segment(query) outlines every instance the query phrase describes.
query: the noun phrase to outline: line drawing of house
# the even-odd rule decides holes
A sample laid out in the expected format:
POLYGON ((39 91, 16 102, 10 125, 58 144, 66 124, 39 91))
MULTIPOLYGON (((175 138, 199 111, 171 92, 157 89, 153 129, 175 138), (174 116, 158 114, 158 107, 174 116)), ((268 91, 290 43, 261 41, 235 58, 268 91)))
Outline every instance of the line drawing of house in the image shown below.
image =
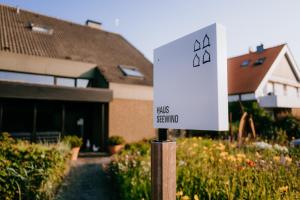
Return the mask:
POLYGON ((196 53, 193 60, 193 67, 196 67, 200 66, 200 59, 198 55, 196 53))
POLYGON ((194 52, 195 52, 201 49, 201 45, 199 41, 196 39, 194 43, 194 52))
POLYGON ((211 57, 209 52, 206 50, 205 51, 203 55, 203 59, 202 60, 203 64, 207 63, 211 61, 211 57))
POLYGON ((206 33, 203 39, 203 49, 210 46, 210 40, 207 34, 206 33))

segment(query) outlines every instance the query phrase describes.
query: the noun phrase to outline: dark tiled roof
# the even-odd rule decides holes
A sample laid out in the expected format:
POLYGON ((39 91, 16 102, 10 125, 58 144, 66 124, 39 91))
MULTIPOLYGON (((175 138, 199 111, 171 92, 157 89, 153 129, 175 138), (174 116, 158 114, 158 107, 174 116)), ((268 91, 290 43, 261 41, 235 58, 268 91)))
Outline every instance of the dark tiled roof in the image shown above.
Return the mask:
POLYGON ((0 51, 5 51, 9 52, 54 58, 67 59, 78 61, 96 63, 101 72, 109 82, 114 82, 134 84, 153 85, 153 64, 148 60, 134 47, 120 35, 100 30, 54 18, 22 10, 17 14, 16 8, 0 5, 0 51), (129 65, 137 68, 145 75, 144 79, 138 79, 125 77, 117 66, 119 65, 129 65), (53 29, 53 34, 38 33, 31 30, 28 26, 29 22, 33 23, 40 26, 45 26, 53 29))
POLYGON ((261 82, 284 46, 284 44, 278 46, 266 49, 262 52, 258 53, 257 52, 253 52, 243 55, 231 58, 228 59, 228 91, 229 95, 255 92, 261 82), (255 61, 260 58, 265 58, 264 64, 260 65, 254 66, 255 61), (241 68, 241 65, 246 59, 250 61, 249 65, 241 68))

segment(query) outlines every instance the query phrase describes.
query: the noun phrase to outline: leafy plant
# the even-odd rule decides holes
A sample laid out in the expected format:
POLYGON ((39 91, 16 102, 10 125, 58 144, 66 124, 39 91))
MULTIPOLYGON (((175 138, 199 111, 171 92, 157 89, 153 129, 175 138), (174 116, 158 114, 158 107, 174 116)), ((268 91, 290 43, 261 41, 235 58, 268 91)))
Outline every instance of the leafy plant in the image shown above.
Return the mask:
POLYGON ((108 145, 113 145, 111 146, 115 145, 118 145, 126 143, 125 142, 124 138, 120 136, 113 136, 109 137, 108 141, 108 145))
POLYGON ((22 141, 16 141, 9 137, 8 134, 1 134, 0 147, 0 197, 5 200, 22 199, 37 199, 35 200, 44 199, 42 200, 53 199, 57 188, 63 178, 67 163, 69 159, 69 147, 61 143, 54 145, 36 144, 32 144, 22 141))
POLYGON ((82 138, 80 138, 76 136, 66 136, 63 138, 63 142, 67 144, 72 148, 78 147, 82 147, 81 146, 83 143, 82 138))

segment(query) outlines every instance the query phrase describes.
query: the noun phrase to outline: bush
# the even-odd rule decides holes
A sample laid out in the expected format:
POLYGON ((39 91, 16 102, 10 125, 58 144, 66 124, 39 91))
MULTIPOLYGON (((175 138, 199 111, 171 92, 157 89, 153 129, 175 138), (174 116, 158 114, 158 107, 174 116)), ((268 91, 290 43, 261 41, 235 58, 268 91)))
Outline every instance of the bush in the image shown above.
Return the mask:
POLYGON ((81 147, 81 146, 83 143, 82 138, 80 138, 76 136, 66 136, 63 138, 63 142, 70 146, 71 148, 80 147, 81 147))
MULTIPOLYGON (((275 145, 273 146, 262 142, 240 148, 236 148, 236 144, 231 144, 220 141, 216 141, 198 138, 177 139, 177 199, 246 199, 296 199, 300 197, 299 160, 299 152, 297 153, 296 149, 287 150, 285 146, 275 145)), ((145 143, 148 149, 147 153, 143 157, 137 148, 129 147, 120 154, 116 155, 114 160, 110 165, 110 171, 112 179, 116 185, 120 195, 119 199, 129 200, 142 199, 151 199, 150 192, 151 187, 150 178, 150 145, 145 143)))
POLYGON ((53 199, 55 193, 58 186, 63 179, 69 157, 69 153, 70 149, 65 145, 61 143, 56 145, 31 144, 23 141, 16 141, 12 139, 6 134, 0 134, 0 197, 5 200, 20 199, 53 199))
POLYGON ((109 137, 108 141, 108 145, 118 145, 126 143, 125 142, 124 138, 120 136, 112 136, 110 137, 109 137))
POLYGON ((278 122, 277 126, 286 131, 287 134, 290 140, 292 137, 296 138, 300 138, 300 121, 295 117, 291 115, 289 115, 287 116, 282 118, 278 120, 278 122))

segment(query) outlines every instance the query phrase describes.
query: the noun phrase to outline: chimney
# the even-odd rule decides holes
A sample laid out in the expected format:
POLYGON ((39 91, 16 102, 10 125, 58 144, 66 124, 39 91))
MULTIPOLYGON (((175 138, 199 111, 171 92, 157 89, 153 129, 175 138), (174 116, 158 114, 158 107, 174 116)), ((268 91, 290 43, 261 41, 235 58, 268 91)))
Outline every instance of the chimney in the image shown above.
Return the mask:
POLYGON ((262 43, 260 46, 259 44, 256 48, 256 52, 259 53, 263 52, 264 50, 264 46, 262 43))
POLYGON ((91 20, 87 19, 89 20, 86 20, 86 24, 85 22, 86 26, 96 29, 101 30, 102 28, 102 23, 95 21, 91 20))
POLYGON ((17 14, 21 13, 20 12, 20 7, 18 6, 17 5, 16 10, 17 14))

